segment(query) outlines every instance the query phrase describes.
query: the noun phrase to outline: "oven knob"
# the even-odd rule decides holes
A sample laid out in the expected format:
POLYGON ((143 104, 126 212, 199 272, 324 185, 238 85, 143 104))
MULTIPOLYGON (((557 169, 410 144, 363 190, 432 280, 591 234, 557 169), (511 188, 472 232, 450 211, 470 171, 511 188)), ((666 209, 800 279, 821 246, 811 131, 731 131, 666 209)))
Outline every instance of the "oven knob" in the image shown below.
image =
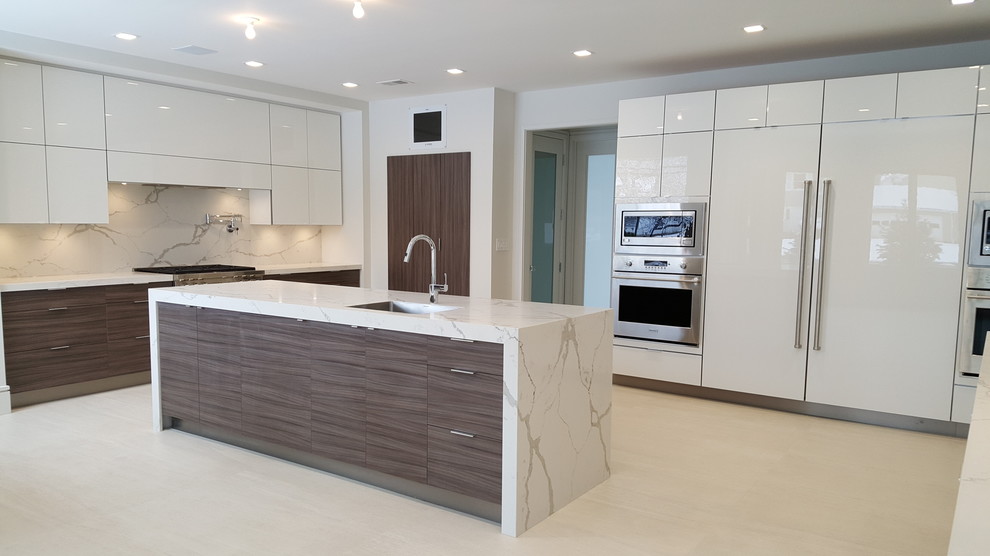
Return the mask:
POLYGON ((633 266, 633 262, 628 260, 625 263, 626 266, 629 267, 633 266))
POLYGON ((681 269, 685 269, 687 268, 687 264, 683 262, 679 264, 681 269))

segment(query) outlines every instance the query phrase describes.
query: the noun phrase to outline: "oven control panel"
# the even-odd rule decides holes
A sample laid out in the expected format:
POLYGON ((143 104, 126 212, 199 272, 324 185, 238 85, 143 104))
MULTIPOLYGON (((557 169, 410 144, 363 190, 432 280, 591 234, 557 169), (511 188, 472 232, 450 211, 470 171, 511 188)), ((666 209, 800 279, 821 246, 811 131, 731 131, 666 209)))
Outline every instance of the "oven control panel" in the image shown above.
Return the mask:
POLYGON ((652 273, 671 274, 701 275, 704 268, 704 257, 684 257, 615 255, 613 263, 613 271, 620 272, 652 273))

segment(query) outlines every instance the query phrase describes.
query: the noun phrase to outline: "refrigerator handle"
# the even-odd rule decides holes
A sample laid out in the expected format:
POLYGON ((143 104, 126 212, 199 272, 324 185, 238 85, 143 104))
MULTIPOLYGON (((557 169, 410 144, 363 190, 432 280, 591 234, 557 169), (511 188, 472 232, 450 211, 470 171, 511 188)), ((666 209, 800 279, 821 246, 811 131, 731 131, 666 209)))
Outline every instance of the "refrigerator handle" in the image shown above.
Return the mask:
POLYGON ((804 193, 802 213, 802 222, 800 238, 799 272, 798 277, 798 289, 796 309, 794 348, 799 349, 803 348, 801 331, 802 331, 803 298, 807 252, 807 240, 809 208, 809 202, 814 181, 810 180, 804 180, 804 193))
POLYGON ((821 324, 824 288, 824 271, 826 263, 829 200, 832 180, 824 180, 822 190, 822 222, 821 227, 819 261, 817 280, 817 292, 816 309, 814 329, 814 339, 813 350, 821 350, 821 324))

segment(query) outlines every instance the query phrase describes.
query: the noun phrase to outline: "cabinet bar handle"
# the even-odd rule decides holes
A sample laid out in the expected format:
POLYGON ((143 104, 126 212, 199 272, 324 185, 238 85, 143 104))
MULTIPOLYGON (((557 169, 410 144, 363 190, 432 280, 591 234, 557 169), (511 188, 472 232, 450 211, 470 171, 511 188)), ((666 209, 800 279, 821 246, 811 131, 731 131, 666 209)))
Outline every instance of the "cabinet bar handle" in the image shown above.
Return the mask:
POLYGON ((458 369, 451 368, 449 372, 468 375, 475 375, 476 373, 472 371, 470 371, 458 369))
POLYGON ((463 338, 455 338, 453 337, 449 340, 456 341, 469 343, 473 343, 475 340, 463 338))
POLYGON ((47 309, 50 311, 62 311, 67 310, 67 307, 51 307, 47 309))
POLYGON ((474 438, 476 436, 473 434, 467 433, 455 430, 451 430, 450 433, 454 435, 470 438, 474 438))
POLYGON ((135 304, 144 304, 148 303, 148 300, 137 300, 132 302, 135 304))
POLYGON ((801 334, 802 329, 803 297, 803 287, 805 280, 805 271, 807 252, 806 246, 807 242, 808 221, 809 209, 809 199, 813 184, 813 180, 804 180, 805 185, 802 214, 802 225, 800 237, 800 247, 797 304, 795 327, 794 349, 799 349, 803 348, 801 334))
POLYGON ((63 345, 65 346, 59 346, 50 348, 51 351, 68 349, 72 346, 68 345, 63 345))
POLYGON ((134 338, 136 339, 149 339, 150 337, 150 335, 143 335, 145 336, 140 336, 134 338))
POLYGON ((818 276, 815 324, 814 341, 813 350, 821 350, 821 322, 824 288, 824 271, 826 263, 827 239, 828 214, 829 206, 829 199, 831 187, 831 180, 823 180, 822 224, 821 227, 820 250, 818 276))

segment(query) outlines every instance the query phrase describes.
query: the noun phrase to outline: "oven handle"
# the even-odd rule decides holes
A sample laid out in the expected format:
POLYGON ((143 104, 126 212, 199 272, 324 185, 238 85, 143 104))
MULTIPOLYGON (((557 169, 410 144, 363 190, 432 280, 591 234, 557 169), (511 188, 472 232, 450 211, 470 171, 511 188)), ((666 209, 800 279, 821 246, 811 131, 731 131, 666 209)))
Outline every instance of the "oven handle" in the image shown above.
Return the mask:
POLYGON ((817 293, 815 322, 814 341, 813 349, 817 351, 821 349, 821 320, 824 290, 824 270, 826 262, 829 197, 831 186, 831 180, 823 180, 823 186, 822 221, 820 239, 820 249, 817 286, 817 293))
POLYGON ((982 300, 990 300, 990 296, 980 295, 968 294, 966 295, 967 299, 982 300))
POLYGON ((801 243, 800 248, 797 303, 796 312, 794 346, 795 349, 802 349, 803 345, 801 340, 803 303, 803 287, 805 280, 805 271, 807 252, 806 246, 807 240, 809 206, 809 198, 813 185, 813 180, 804 180, 805 189, 804 194, 802 216, 802 226, 800 238, 801 243))
POLYGON ((687 277, 675 275, 658 275, 636 276, 619 275, 613 274, 613 279, 632 280, 640 280, 673 282, 684 283, 701 283, 701 277, 697 276, 693 276, 687 277))

